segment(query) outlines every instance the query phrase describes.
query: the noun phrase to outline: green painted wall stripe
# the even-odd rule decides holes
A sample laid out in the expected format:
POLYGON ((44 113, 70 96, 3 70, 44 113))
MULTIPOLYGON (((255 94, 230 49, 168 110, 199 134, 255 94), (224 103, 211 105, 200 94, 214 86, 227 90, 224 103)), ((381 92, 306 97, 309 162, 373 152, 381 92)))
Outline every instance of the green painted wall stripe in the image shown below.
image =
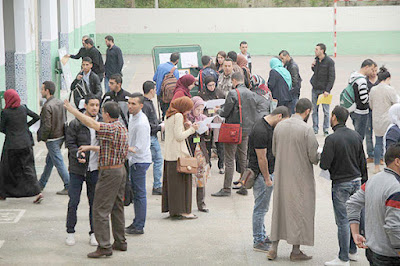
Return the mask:
POLYGON ((35 112, 38 112, 39 108, 39 91, 36 74, 36 56, 35 51, 33 51, 27 54, 26 55, 26 60, 27 82, 27 97, 28 95, 27 104, 28 108, 35 112))
MULTIPOLYGON (((315 45, 321 42, 327 44, 327 53, 333 54, 333 33, 329 32, 316 32, 310 33, 306 32, 304 33, 225 33, 173 34, 130 34, 97 33, 97 45, 100 45, 101 52, 105 53, 106 47, 104 43, 104 37, 109 34, 114 37, 116 45, 120 47, 124 54, 151 54, 151 50, 155 46, 193 44, 199 44, 202 48, 203 54, 215 55, 220 50, 229 51, 231 50, 238 51, 239 44, 242 40, 246 40, 249 44, 249 50, 252 55, 276 55, 280 50, 285 49, 289 51, 294 55, 313 55, 315 45)), ((388 31, 384 32, 342 32, 338 33, 338 54, 342 55, 383 54, 400 54, 400 31, 388 31)))

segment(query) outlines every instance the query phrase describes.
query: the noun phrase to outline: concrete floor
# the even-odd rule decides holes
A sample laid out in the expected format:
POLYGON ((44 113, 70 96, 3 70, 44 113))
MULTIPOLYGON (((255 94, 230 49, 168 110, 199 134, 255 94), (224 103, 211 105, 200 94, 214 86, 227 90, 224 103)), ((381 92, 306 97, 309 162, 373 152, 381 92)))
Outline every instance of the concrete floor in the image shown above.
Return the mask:
MULTIPOLYGON (((219 190, 223 183, 223 175, 218 175, 216 167, 213 167, 211 177, 207 185, 206 203, 211 212, 207 214, 198 212, 193 199, 193 211, 200 219, 189 221, 173 221, 167 218, 167 214, 161 214, 161 196, 151 196, 152 180, 152 167, 147 174, 148 208, 145 234, 140 236, 127 236, 128 252, 115 252, 111 258, 99 260, 88 260, 85 255, 95 249, 88 244, 89 239, 88 205, 84 188, 78 213, 78 223, 76 227, 76 245, 71 247, 65 245, 66 230, 65 228, 68 197, 55 195, 56 191, 62 189, 62 182, 55 169, 44 192, 45 200, 39 205, 32 204, 33 198, 9 199, 0 202, 0 265, 35 265, 40 264, 55 265, 61 264, 68 265, 113 264, 126 265, 134 263, 142 265, 253 265, 269 264, 274 265, 295 265, 288 260, 291 248, 286 242, 282 241, 279 248, 277 261, 269 262, 264 253, 254 252, 252 248, 252 215, 253 201, 252 190, 247 197, 234 194, 227 198, 214 198, 209 195, 219 190)), ((337 228, 335 224, 331 200, 330 182, 318 176, 320 172, 319 167, 315 167, 316 193, 315 247, 301 247, 308 254, 313 256, 313 260, 297 264, 306 265, 320 265, 336 256, 338 251, 337 236, 337 228)), ((153 70, 150 56, 125 56, 124 81, 123 87, 132 92, 141 90, 141 85, 145 80, 152 79, 153 70)), ((335 60, 337 77, 333 91, 334 104, 338 104, 340 91, 345 87, 350 71, 358 69, 365 57, 353 56, 349 57, 339 57, 335 60)), ((393 77, 393 86, 400 88, 400 56, 387 56, 371 56, 380 65, 385 63, 393 77)), ((302 97, 310 97, 311 57, 296 57, 303 80, 302 97)), ((267 78, 269 69, 268 64, 270 57, 253 57, 254 73, 260 74, 267 78)), ((47 152, 43 143, 39 143, 34 147, 38 178, 43 170, 45 157, 47 152)), ((132 206, 128 206, 125 213, 127 226, 131 223, 134 215, 132 206)), ((350 265, 368 265, 363 252, 359 250, 360 260, 350 265)), ((272 209, 266 214, 266 228, 269 233, 272 209)), ((321 133, 318 137, 319 144, 323 145, 324 139, 321 133)), ((67 150, 63 150, 66 163, 67 150)), ((211 161, 216 166, 216 160, 211 161)), ((369 165, 370 170, 374 167, 369 165)))

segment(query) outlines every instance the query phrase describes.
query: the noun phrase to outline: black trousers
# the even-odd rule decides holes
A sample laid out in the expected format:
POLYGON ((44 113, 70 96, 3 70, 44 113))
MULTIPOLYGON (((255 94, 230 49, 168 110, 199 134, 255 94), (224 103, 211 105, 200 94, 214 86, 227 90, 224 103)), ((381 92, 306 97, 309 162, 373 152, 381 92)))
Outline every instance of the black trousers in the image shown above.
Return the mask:
POLYGON ((371 266, 400 266, 400 257, 393 257, 383 256, 373 252, 371 249, 367 249, 366 251, 366 255, 368 260, 369 261, 371 266))

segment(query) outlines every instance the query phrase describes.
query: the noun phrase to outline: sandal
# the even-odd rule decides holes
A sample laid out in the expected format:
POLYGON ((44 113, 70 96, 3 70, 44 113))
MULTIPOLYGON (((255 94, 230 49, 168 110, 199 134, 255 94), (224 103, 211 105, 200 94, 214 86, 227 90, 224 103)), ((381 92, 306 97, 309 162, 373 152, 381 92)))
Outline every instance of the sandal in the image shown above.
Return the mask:
POLYGON ((32 202, 35 204, 39 204, 43 201, 44 197, 42 194, 39 194, 35 200, 32 202))

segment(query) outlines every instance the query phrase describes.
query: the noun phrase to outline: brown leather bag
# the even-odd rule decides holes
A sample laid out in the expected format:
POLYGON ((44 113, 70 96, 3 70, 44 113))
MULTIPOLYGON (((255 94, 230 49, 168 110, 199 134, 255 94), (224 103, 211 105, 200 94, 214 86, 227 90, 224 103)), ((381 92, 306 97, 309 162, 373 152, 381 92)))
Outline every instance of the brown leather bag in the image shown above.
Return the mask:
MULTIPOLYGON (((177 172, 187 174, 196 174, 198 170, 198 163, 197 158, 194 158, 191 152, 191 150, 189 146, 188 148, 189 152, 191 156, 192 157, 179 157, 177 163, 177 172)), ((186 139, 186 143, 187 145, 187 141, 186 139)))

